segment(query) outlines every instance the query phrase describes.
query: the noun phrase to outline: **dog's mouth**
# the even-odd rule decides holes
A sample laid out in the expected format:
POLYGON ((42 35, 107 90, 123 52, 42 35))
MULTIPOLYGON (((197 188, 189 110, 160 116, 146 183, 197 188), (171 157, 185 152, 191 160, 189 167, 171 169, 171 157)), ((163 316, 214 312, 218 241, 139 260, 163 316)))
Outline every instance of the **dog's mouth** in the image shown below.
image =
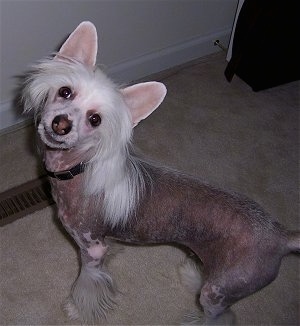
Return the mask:
POLYGON ((42 141, 48 146, 51 148, 65 149, 69 149, 73 147, 77 140, 77 136, 75 132, 70 133, 67 135, 58 135, 56 134, 52 131, 45 127, 43 123, 40 123, 38 127, 38 132, 42 141))

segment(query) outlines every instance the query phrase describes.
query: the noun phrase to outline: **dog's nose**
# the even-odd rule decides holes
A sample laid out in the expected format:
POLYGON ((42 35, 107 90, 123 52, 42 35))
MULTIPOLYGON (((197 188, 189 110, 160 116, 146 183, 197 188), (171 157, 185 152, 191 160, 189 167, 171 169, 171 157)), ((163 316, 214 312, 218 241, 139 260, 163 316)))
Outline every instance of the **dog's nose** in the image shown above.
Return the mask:
POLYGON ((55 133, 59 135, 65 135, 69 133, 71 131, 72 127, 72 121, 69 120, 67 115, 59 115, 55 117, 52 122, 52 128, 55 133))

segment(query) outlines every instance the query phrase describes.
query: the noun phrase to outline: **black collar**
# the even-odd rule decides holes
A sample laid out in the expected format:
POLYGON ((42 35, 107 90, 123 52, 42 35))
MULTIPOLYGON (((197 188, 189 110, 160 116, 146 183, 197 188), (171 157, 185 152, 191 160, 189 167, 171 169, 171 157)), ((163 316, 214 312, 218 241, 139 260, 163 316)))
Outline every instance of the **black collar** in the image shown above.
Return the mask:
POLYGON ((68 180, 72 179, 77 175, 83 173, 87 164, 83 162, 80 162, 80 163, 73 167, 68 170, 67 170, 56 172, 49 171, 45 168, 47 175, 53 178, 55 178, 62 181, 64 180, 68 180))

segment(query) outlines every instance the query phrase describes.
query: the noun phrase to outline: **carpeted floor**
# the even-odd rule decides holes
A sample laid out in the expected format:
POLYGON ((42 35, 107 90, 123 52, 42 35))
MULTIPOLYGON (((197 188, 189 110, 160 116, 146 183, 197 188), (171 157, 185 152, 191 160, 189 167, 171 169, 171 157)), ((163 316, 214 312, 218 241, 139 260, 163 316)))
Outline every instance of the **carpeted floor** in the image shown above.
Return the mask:
MULTIPOLYGON (((261 92, 255 93, 243 82, 236 77, 231 84, 226 82, 223 74, 226 64, 224 53, 219 53, 200 59, 196 64, 177 71, 173 70, 159 77, 168 87, 168 95, 161 107, 135 129, 135 141, 139 148, 150 157, 197 176, 214 185, 246 194, 258 202, 291 229, 299 229, 298 189, 299 173, 299 82, 294 82, 261 92)), ((1 292, 0 325, 64 325, 79 324, 66 319, 60 306, 67 296, 70 288, 78 273, 78 260, 75 246, 62 229, 55 215, 55 207, 50 207, 23 218, 1 228, 1 275, 0 286, 1 292)), ((184 314, 197 310, 195 297, 179 282, 178 267, 186 255, 180 249, 167 246, 144 247, 120 246, 120 252, 109 262, 109 268, 117 283, 120 292, 117 297, 118 306, 102 324, 115 325, 170 325, 179 324, 184 314)), ((233 309, 237 315, 239 325, 299 325, 300 279, 299 267, 300 257, 293 254, 283 259, 278 278, 266 288, 234 305, 233 309)), ((0 192, 29 180, 36 178, 41 171, 34 148, 34 134, 31 126, 1 136, 0 192)))

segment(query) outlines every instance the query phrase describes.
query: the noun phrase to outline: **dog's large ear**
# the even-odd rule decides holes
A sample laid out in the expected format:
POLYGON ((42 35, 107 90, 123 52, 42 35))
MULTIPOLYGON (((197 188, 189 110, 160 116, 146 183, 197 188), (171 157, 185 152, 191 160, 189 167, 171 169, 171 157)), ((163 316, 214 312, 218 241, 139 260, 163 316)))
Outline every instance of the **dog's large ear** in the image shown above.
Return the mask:
POLYGON ((160 105, 164 98, 167 92, 167 90, 164 84, 157 82, 144 82, 146 83, 141 83, 130 86, 122 90, 121 91, 130 110, 132 117, 133 127, 135 127, 139 122, 147 117, 160 105))
POLYGON ((62 57, 67 57, 72 58, 82 63, 90 66, 94 66, 96 62, 97 50, 97 32, 95 26, 91 22, 85 21, 80 23, 77 28, 73 31, 65 42, 64 42, 55 58, 55 59, 59 59, 61 54, 62 57))

